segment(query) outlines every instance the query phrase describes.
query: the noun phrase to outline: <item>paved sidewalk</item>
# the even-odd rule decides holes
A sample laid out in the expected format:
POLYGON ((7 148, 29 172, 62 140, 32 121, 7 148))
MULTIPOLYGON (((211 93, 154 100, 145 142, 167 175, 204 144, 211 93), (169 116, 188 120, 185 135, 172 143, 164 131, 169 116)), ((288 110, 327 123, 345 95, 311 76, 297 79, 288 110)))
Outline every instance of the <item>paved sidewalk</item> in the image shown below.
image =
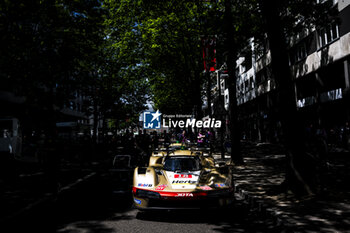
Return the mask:
POLYGON ((0 223, 5 224, 10 221, 14 221, 22 215, 43 204, 50 201, 54 201, 58 196, 58 195, 63 193, 85 180, 96 174, 97 173, 90 170, 68 170, 62 169, 59 176, 60 187, 55 192, 52 188, 48 188, 47 178, 44 172, 40 171, 33 173, 20 174, 19 177, 11 182, 0 180, 0 223))
MULTIPOLYGON (((284 179, 285 171, 285 162, 286 158, 282 147, 278 145, 249 143, 245 142, 242 146, 242 149, 245 165, 235 167, 234 172, 236 184, 236 190, 242 198, 244 198, 253 210, 274 216, 276 221, 276 225, 283 225, 286 232, 350 232, 350 190, 349 186, 350 174, 349 170, 350 164, 350 154, 343 151, 334 151, 330 154, 329 165, 329 170, 327 176, 328 182, 325 194, 306 198, 297 198, 292 192, 281 192, 279 188, 284 179)), ((219 154, 214 154, 214 157, 220 161, 221 157, 219 154)))

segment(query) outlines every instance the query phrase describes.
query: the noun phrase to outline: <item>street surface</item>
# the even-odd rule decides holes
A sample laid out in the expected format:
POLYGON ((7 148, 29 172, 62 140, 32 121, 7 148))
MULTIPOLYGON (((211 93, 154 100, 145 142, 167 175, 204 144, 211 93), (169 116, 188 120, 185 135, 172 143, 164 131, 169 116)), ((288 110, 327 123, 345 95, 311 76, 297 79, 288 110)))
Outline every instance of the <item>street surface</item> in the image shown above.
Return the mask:
POLYGON ((54 202, 48 203, 20 218, 13 221, 4 232, 71 233, 95 233, 124 232, 279 232, 274 226, 273 222, 258 215, 253 212, 249 212, 246 205, 241 200, 237 200, 236 204, 232 207, 224 210, 186 211, 163 211, 141 212, 133 208, 130 192, 123 194, 113 194, 111 187, 111 177, 106 174, 99 174, 97 177, 85 183, 74 190, 61 195, 54 202))
MULTIPOLYGON (((141 212, 133 208, 131 195, 132 169, 120 169, 112 168, 110 158, 82 169, 72 164, 60 170, 59 177, 60 185, 58 194, 49 188, 45 173, 34 170, 23 171, 15 184, 2 183, 1 202, 0 227, 0 233, 23 232, 52 233, 81 233, 136 232, 279 232, 343 232, 349 232, 349 189, 347 185, 349 178, 348 168, 350 164, 348 154, 332 152, 329 156, 327 174, 323 184, 327 187, 327 193, 313 198, 297 199, 291 192, 280 192, 279 188, 284 176, 285 157, 279 145, 257 144, 245 143, 242 148, 244 154, 245 166, 235 166, 234 173, 237 190, 236 203, 230 208, 223 210, 179 211, 163 211, 141 212)), ((216 160, 222 160, 219 153, 213 155, 216 160)))

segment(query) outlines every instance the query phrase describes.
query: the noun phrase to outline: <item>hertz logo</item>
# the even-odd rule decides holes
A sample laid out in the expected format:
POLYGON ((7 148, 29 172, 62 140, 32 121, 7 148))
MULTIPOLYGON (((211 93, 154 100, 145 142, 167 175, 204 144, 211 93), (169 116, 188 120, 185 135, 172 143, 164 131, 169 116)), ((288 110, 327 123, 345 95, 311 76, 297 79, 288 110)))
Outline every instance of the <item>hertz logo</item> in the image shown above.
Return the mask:
POLYGON ((190 180, 176 180, 172 181, 172 184, 196 184, 196 181, 190 180))

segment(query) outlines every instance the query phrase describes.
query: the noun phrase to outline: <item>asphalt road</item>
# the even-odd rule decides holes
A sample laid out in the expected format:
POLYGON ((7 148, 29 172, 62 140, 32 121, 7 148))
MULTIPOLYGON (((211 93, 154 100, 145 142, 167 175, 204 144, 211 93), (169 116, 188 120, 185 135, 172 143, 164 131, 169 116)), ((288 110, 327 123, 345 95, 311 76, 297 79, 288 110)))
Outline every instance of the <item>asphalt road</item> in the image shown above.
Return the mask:
POLYGON ((116 195, 112 193, 111 184, 113 182, 110 176, 97 176, 96 178, 60 196, 53 202, 45 204, 18 219, 14 219, 12 223, 5 229, 0 230, 5 233, 15 232, 58 233, 100 233, 123 232, 280 232, 280 229, 276 228, 271 220, 248 210, 247 206, 241 201, 237 200, 236 204, 231 208, 224 210, 178 211, 163 211, 141 212, 133 208, 130 191, 123 195, 116 195))

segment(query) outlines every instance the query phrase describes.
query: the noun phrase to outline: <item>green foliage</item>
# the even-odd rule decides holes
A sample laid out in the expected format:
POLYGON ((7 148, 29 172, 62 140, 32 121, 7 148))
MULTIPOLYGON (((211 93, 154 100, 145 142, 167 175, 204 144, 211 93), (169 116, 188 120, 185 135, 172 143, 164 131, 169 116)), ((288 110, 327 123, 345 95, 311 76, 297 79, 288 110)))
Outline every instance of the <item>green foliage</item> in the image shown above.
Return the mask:
POLYGON ((0 50, 0 65, 2 89, 15 92, 20 95, 26 96, 28 103, 46 106, 53 104, 53 100, 46 104, 48 95, 52 99, 56 99, 56 104, 63 105, 72 92, 77 90, 77 87, 84 84, 83 79, 91 68, 92 59, 96 58, 99 45, 103 39, 102 17, 103 13, 97 1, 82 0, 78 1, 70 1, 58 0, 54 1, 42 0, 35 0, 27 1, 16 0, 0 2, 1 13, 1 20, 0 31, 2 42, 0 50))
POLYGON ((201 3, 197 3, 185 1, 162 1, 160 5, 158 1, 132 1, 124 0, 114 1, 105 1, 105 5, 111 13, 109 19, 105 21, 110 28, 111 39, 115 40, 114 46, 118 52, 118 59, 122 61, 125 69, 133 72, 135 69, 142 70, 150 86, 151 96, 156 108, 160 109, 164 112, 169 112, 180 111, 187 112, 191 111, 193 106, 200 103, 200 73, 203 69, 201 59, 200 37, 203 33, 202 25, 199 23, 200 13, 199 8, 201 3))
MULTIPOLYGON (((194 106, 201 106, 201 90, 205 80, 201 74, 203 70, 201 44, 200 37, 213 35, 217 37, 217 54, 218 68, 226 61, 227 49, 223 42, 227 39, 224 20, 224 1, 174 1, 166 0, 161 2, 152 0, 73 0, 15 0, 0 2, 0 36, 2 42, 0 46, 0 78, 1 90, 11 91, 26 97, 28 105, 60 109, 74 97, 74 93, 78 90, 91 99, 86 104, 86 113, 92 113, 91 105, 99 105, 99 116, 121 120, 136 119, 148 99, 152 99, 154 106, 164 112, 191 112, 194 106)), ((232 3, 232 9, 234 41, 232 41, 237 51, 245 47, 248 37, 264 38, 261 13, 257 0, 243 0, 232 3)), ((285 1, 280 2, 285 25, 293 25, 298 28, 297 21, 303 19, 314 24, 319 21, 315 12, 321 12, 314 3, 307 1, 307 7, 299 7, 304 1, 285 1), (316 8, 311 15, 308 10, 312 7, 316 8)))
MULTIPOLYGON (((0 1, 0 36, 2 42, 0 46, 0 86, 2 91, 9 91, 25 97, 27 102, 26 106, 30 109, 37 107, 46 111, 57 109, 56 114, 74 98, 77 91, 86 97, 84 108, 87 114, 93 113, 99 117, 121 119, 125 120, 126 115, 136 115, 141 111, 146 100, 147 87, 143 70, 123 58, 128 51, 120 51, 111 41, 110 31, 106 26, 108 13, 99 0, 14 0, 14 1, 0 1), (133 67, 133 70, 125 67, 133 67)), ((38 114, 44 121, 48 116, 38 114)))

